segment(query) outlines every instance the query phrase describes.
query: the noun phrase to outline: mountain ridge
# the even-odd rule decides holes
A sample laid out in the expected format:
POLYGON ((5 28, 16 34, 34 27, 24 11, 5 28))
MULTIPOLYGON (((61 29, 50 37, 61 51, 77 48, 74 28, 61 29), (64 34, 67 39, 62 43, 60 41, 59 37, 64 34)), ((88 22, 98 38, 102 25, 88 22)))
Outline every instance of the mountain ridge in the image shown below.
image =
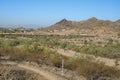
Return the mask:
POLYGON ((62 34, 60 33, 67 34, 116 34, 120 33, 120 20, 115 21, 115 22, 108 20, 102 20, 95 18, 97 17, 93 17, 86 20, 78 21, 73 21, 65 19, 63 19, 56 23, 52 25, 47 27, 48 28, 43 29, 45 30, 49 32, 49 31, 54 33, 55 34, 62 34))

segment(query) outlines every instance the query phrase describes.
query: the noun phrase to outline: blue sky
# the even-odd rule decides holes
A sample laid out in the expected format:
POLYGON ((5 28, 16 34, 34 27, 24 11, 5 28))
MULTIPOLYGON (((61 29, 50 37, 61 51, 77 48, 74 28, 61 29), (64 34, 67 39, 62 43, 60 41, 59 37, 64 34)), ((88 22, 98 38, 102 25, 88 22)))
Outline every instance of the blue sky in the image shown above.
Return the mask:
POLYGON ((69 20, 74 20, 76 21, 85 20, 92 17, 96 17, 99 19, 110 20, 114 21, 120 19, 120 0, 0 0, 0 25, 32 25, 47 26, 55 23, 64 18, 68 19, 69 20))

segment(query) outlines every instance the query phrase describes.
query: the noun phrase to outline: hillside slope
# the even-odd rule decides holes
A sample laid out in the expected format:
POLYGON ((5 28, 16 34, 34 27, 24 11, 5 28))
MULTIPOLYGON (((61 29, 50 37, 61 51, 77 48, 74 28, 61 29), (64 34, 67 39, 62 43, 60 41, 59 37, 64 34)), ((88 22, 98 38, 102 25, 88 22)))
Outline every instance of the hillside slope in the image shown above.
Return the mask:
POLYGON ((44 29, 44 31, 49 32, 55 34, 96 34, 96 35, 98 34, 102 35, 107 34, 117 35, 116 34, 120 33, 120 20, 119 20, 115 22, 113 22, 109 20, 100 20, 94 17, 91 18, 87 20, 77 22, 75 21, 71 21, 64 19, 56 23, 55 24, 48 27, 44 29))

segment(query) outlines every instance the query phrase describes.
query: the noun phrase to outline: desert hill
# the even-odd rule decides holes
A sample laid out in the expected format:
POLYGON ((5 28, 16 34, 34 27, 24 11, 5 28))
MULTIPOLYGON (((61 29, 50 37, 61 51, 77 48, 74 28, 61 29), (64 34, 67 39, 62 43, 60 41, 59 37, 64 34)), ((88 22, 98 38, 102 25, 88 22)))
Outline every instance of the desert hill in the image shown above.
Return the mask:
POLYGON ((100 20, 94 17, 91 18, 87 20, 80 21, 76 22, 78 21, 71 21, 64 19, 58 22, 53 25, 49 26, 48 27, 43 29, 45 31, 55 34, 103 34, 101 35, 108 34, 118 34, 120 31, 120 20, 113 22, 109 20, 100 20))

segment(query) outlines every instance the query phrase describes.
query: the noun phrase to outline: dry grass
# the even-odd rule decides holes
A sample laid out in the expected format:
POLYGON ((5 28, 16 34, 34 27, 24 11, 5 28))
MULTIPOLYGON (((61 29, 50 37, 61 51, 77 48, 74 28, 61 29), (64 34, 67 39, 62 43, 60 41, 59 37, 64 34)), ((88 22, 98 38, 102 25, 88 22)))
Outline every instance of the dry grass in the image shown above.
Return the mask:
POLYGON ((66 63, 65 67, 68 69, 75 70, 79 75, 83 75, 87 77, 88 80, 90 80, 92 77, 92 80, 99 80, 100 78, 104 78, 104 80, 107 80, 109 78, 111 80, 115 80, 113 79, 119 78, 120 80, 120 75, 119 77, 120 73, 120 70, 118 70, 114 67, 110 67, 103 64, 104 63, 97 62, 93 62, 90 60, 86 58, 86 59, 81 57, 79 58, 75 58, 69 59, 66 63))
POLYGON ((17 68, 16 66, 6 65, 1 65, 0 63, 0 80, 45 80, 43 77, 37 74, 30 71, 27 71, 23 69, 17 68))

